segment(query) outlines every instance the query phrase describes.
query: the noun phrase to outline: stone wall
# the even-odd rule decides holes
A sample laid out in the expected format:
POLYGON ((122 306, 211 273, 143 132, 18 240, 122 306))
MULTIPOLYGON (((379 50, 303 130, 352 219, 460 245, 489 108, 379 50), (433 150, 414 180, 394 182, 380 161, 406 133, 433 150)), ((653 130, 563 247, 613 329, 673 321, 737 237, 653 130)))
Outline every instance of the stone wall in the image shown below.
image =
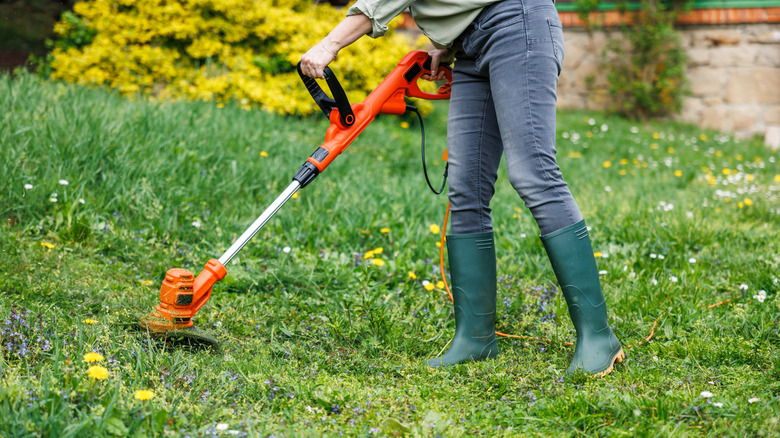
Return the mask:
MULTIPOLYGON (((780 126, 780 24, 754 24, 687 25, 679 28, 683 43, 689 58, 687 72, 691 94, 685 98, 683 112, 676 118, 703 127, 734 133, 739 136, 764 135, 770 128, 780 126)), ((602 53, 608 38, 619 38, 619 32, 596 31, 589 33, 581 28, 564 26, 566 47, 564 69, 559 81, 559 108, 578 108, 601 109, 606 105, 605 79, 599 68, 602 53), (588 87, 588 77, 593 77, 592 87, 588 87)))

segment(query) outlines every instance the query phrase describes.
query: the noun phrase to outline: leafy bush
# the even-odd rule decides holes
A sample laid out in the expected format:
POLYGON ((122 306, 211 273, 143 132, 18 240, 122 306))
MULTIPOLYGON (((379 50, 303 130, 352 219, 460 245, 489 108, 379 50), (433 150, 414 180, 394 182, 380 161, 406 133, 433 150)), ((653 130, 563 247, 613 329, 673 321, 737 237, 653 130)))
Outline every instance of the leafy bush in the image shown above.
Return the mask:
POLYGON ((677 13, 685 4, 681 1, 663 2, 659 0, 642 0, 640 8, 633 16, 633 21, 623 25, 621 38, 610 39, 606 52, 603 66, 609 83, 608 91, 612 99, 610 110, 634 119, 645 119, 673 114, 680 111, 685 90, 685 69, 686 55, 681 45, 680 38, 673 26, 677 13))
MULTIPOLYGON (((65 14, 54 30, 61 36, 50 56, 51 77, 86 85, 107 86, 118 89, 123 95, 139 94, 161 99, 182 99, 224 102, 235 101, 247 109, 254 104, 281 114, 307 114, 317 109, 300 81, 295 67, 301 55, 322 38, 343 18, 345 11, 326 5, 315 5, 309 0, 90 0, 74 5, 74 14, 65 14)), ((359 101, 372 90, 409 50, 421 47, 423 41, 413 42, 394 31, 394 25, 385 37, 374 40, 363 38, 354 46, 342 51, 333 66, 352 101, 359 101)))

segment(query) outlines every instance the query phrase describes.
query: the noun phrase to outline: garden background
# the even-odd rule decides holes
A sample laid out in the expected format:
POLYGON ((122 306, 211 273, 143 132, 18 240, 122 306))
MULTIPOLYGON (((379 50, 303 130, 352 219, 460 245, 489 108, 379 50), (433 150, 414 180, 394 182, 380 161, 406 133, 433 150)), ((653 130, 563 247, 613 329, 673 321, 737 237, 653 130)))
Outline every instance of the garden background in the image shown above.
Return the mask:
MULTIPOLYGON (((176 2, 128 1, 83 3, 60 20, 50 54, 40 53, 36 71, 0 75, 0 202, 0 379, 0 433, 6 436, 333 436, 740 435, 777 435, 779 426, 778 245, 780 175, 777 152, 764 146, 762 137, 741 137, 670 120, 675 116, 652 114, 654 100, 634 114, 622 107, 560 112, 557 133, 559 163, 587 219, 614 328, 626 348, 628 360, 603 380, 564 375, 575 335, 532 219, 500 172, 494 207, 500 280, 498 330, 520 336, 501 340, 499 359, 440 370, 426 369, 422 362, 446 349, 455 325, 438 264, 445 200, 427 193, 419 159, 420 126, 414 116, 379 118, 327 171, 289 203, 234 261, 195 321, 222 341, 222 353, 169 347, 136 328, 133 321, 153 308, 166 269, 179 266, 198 272, 207 260, 220 254, 288 183, 294 172, 323 139, 327 123, 314 109, 291 69, 296 57, 344 12, 295 0, 264 3, 209 1, 176 2), (296 30, 300 21, 283 19, 292 10, 307 17, 311 35, 296 30), (164 5, 168 20, 150 25, 164 5), (234 20, 243 20, 245 32, 235 31, 234 20)), ((343 53, 333 67, 346 84, 353 102, 360 101, 409 49, 423 43, 396 32, 390 39, 361 41, 353 54, 343 53), (354 53, 382 53, 368 61, 354 53)), ((425 107, 429 170, 436 176, 443 172, 446 103, 425 107)), ((634 88, 636 103, 656 92, 681 103, 686 97, 683 78, 634 88), (668 93, 670 83, 681 85, 675 96, 668 93)), ((663 17, 657 21, 660 36, 670 28, 663 17)))

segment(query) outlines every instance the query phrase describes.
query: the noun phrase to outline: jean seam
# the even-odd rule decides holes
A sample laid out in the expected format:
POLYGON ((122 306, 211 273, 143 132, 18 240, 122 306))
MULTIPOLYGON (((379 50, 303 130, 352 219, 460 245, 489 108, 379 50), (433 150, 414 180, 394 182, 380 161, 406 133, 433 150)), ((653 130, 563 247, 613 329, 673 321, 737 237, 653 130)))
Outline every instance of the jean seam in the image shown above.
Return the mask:
MULTIPOLYGON (((490 89, 488 86, 482 110, 480 134, 478 152, 478 163, 477 161, 478 168, 476 185, 478 192, 477 198, 480 205, 479 206, 480 210, 483 210, 483 191, 482 187, 483 159, 483 150, 485 130, 486 113, 490 99, 490 89)), ((485 220, 482 214, 480 214, 480 228, 481 232, 486 232, 485 220)))

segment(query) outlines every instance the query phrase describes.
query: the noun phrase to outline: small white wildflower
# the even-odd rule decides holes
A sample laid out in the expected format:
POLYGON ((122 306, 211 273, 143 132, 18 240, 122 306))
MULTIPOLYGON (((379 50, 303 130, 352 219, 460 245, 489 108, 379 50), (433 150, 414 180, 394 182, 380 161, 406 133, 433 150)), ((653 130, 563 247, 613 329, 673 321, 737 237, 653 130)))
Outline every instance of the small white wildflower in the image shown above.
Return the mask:
POLYGON ((630 128, 630 132, 634 134, 638 133, 639 131, 639 129, 635 126, 633 126, 630 128))
POLYGON ((688 261, 689 263, 694 264, 698 261, 697 260, 696 258, 689 258, 688 261))
POLYGON ((33 189, 34 186, 31 184, 28 183, 24 185, 24 189, 29 190, 33 189))
POLYGON ((200 228, 201 227, 201 223, 198 221, 193 221, 192 224, 192 226, 196 228, 200 228))
POLYGON ((50 200, 50 202, 56 202, 58 201, 57 197, 51 197, 50 200))
POLYGON ((421 283, 424 288, 426 286, 431 283, 427 280, 423 280, 422 283, 421 283))
POLYGON ((755 397, 748 399, 748 403, 750 403, 751 404, 759 401, 759 399, 755 397))
POLYGON ((743 283, 744 284, 740 284, 739 289, 739 290, 743 291, 747 291, 748 289, 748 285, 743 283))
POLYGON ((653 358, 652 356, 653 361, 657 362, 658 361, 658 357, 654 355, 653 358))
POLYGON ((526 233, 521 233, 520 236, 521 238, 525 238, 527 237, 526 233))
POLYGON ((567 132, 563 132, 562 135, 562 137, 568 139, 570 136, 571 135, 567 132))
POLYGON ((650 258, 655 259, 659 256, 656 255, 658 254, 652 253, 650 254, 650 258))
POLYGON ((233 435, 239 435, 240 433, 240 431, 231 429, 232 430, 228 430, 228 434, 233 435))
POLYGON ((672 275, 672 276, 669 277, 670 281, 674 283, 677 283, 678 281, 678 277, 672 275))
POLYGON ((723 403, 719 402, 715 402, 717 403, 713 403, 713 406, 720 408, 723 407, 723 403))
POLYGON ((588 121, 588 123, 590 126, 594 126, 596 123, 596 121, 592 118, 591 117, 588 121))
POLYGON ((690 211, 686 212, 686 217, 690 219, 693 219, 694 217, 694 213, 690 211))
POLYGON ((608 125, 606 124, 602 124, 600 127, 601 132, 607 132, 608 130, 608 125))
POLYGON ((611 192, 612 190, 611 186, 605 186, 604 189, 607 192, 611 192))
POLYGON ((653 285, 657 285, 658 283, 657 279, 653 278, 652 280, 651 278, 651 284, 653 285))
POLYGON ((665 256, 660 254, 658 255, 658 259, 662 260, 665 259, 665 256))
POLYGON ((714 396, 714 394, 708 391, 702 391, 700 394, 701 397, 704 398, 710 398, 714 396))
POLYGON ((765 300, 767 295, 765 290, 760 290, 758 294, 757 295, 753 295, 753 298, 757 300, 761 303, 763 303, 765 300))
POLYGON ((82 198, 81 198, 77 201, 81 204, 85 204, 85 200, 82 198))
POLYGON ((282 251, 287 254, 291 252, 291 248, 288 246, 284 246, 286 247, 283 247, 282 251))
POLYGON ((606 270, 600 270, 599 273, 599 275, 605 275, 609 272, 606 270))
POLYGON ((216 425, 216 430, 223 431, 227 430, 229 426, 228 424, 224 423, 220 423, 216 425))
POLYGON ((58 181, 59 184, 63 186, 65 186, 69 185, 69 182, 66 180, 62 179, 58 181))

